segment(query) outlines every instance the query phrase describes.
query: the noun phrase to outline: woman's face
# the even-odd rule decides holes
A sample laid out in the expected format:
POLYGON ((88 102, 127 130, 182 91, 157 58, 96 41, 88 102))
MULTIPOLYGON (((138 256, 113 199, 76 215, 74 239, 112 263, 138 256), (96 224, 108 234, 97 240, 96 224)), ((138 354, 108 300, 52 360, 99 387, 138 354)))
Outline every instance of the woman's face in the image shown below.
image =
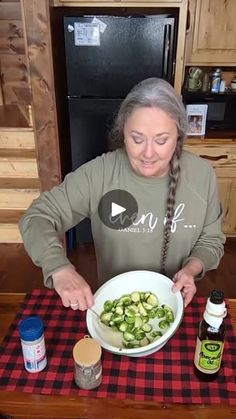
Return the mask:
POLYGON ((175 121, 171 119, 169 115, 161 109, 153 107, 142 107, 133 111, 127 120, 124 127, 124 142, 129 160, 134 170, 140 175, 147 177, 161 177, 168 173, 169 169, 169 164, 175 150, 178 136, 178 132, 175 121))

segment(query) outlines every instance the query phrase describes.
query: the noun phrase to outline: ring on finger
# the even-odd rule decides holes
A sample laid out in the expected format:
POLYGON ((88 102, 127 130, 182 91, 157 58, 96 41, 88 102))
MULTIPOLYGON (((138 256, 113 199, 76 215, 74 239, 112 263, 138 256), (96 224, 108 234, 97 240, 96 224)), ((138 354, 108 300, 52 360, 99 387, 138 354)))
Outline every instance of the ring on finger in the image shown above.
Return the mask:
POLYGON ((72 307, 78 306, 79 302, 78 301, 74 303, 71 302, 70 305, 72 307))

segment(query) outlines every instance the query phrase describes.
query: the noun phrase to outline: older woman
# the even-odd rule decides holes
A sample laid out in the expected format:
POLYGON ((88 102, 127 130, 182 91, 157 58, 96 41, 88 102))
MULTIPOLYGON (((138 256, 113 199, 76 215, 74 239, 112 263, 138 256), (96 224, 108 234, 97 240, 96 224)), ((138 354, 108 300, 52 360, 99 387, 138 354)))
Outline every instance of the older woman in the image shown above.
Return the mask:
POLYGON ((85 164, 67 176, 62 184, 43 194, 30 207, 20 222, 20 228, 26 248, 34 263, 42 267, 45 285, 54 288, 60 296, 64 306, 82 310, 92 306, 94 302, 89 284, 75 269, 67 258, 58 236, 77 224, 85 217, 90 217, 96 253, 99 282, 104 282, 117 274, 131 270, 142 269, 163 272, 174 280, 173 291, 181 290, 185 299, 185 306, 190 302, 196 291, 195 280, 203 277, 206 271, 217 267, 222 256, 225 238, 221 230, 222 211, 218 196, 215 174, 210 165, 199 157, 182 150, 187 128, 185 109, 171 85, 161 79, 151 78, 140 83, 132 89, 120 106, 111 134, 113 150, 85 164), (136 211, 129 226, 115 228, 104 221, 102 199, 113 191, 126 191, 137 203, 136 211))

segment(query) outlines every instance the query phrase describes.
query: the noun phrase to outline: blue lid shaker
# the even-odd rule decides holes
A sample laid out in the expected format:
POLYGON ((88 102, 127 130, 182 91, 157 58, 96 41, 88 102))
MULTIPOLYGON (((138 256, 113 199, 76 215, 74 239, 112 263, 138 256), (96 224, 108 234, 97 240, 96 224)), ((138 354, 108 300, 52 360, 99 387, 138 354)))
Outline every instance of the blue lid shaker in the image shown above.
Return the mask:
POLYGON ((43 323, 40 317, 36 316, 32 316, 22 320, 19 324, 19 332, 21 340, 21 344, 23 353, 24 363, 26 370, 30 372, 38 372, 45 368, 47 364, 46 351, 45 347, 44 334, 44 328, 43 323))

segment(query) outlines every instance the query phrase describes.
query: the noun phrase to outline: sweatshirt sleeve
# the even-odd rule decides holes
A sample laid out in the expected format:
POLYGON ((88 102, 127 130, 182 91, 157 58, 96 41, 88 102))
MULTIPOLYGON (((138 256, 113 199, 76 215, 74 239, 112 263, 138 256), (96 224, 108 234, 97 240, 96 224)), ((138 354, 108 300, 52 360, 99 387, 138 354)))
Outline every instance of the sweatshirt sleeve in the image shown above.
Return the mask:
POLYGON ((19 222, 19 226, 25 248, 35 265, 41 267, 43 272, 44 284, 51 289, 53 285, 51 274, 67 265, 72 265, 67 257, 61 238, 64 233, 77 224, 84 218, 89 216, 90 203, 89 194, 89 183, 86 171, 82 169, 83 166, 66 176, 64 181, 61 185, 54 187, 51 191, 42 193, 40 197, 34 201, 19 222))
POLYGON ((202 231, 200 236, 194 246, 188 258, 183 261, 183 266, 187 264, 191 259, 198 258, 201 262, 203 266, 203 270, 196 280, 203 278, 206 271, 217 268, 224 253, 225 236, 222 231, 221 224, 222 224, 223 212, 222 206, 219 199, 217 182, 214 170, 210 166, 209 177, 209 184, 207 206, 206 214, 202 231))

